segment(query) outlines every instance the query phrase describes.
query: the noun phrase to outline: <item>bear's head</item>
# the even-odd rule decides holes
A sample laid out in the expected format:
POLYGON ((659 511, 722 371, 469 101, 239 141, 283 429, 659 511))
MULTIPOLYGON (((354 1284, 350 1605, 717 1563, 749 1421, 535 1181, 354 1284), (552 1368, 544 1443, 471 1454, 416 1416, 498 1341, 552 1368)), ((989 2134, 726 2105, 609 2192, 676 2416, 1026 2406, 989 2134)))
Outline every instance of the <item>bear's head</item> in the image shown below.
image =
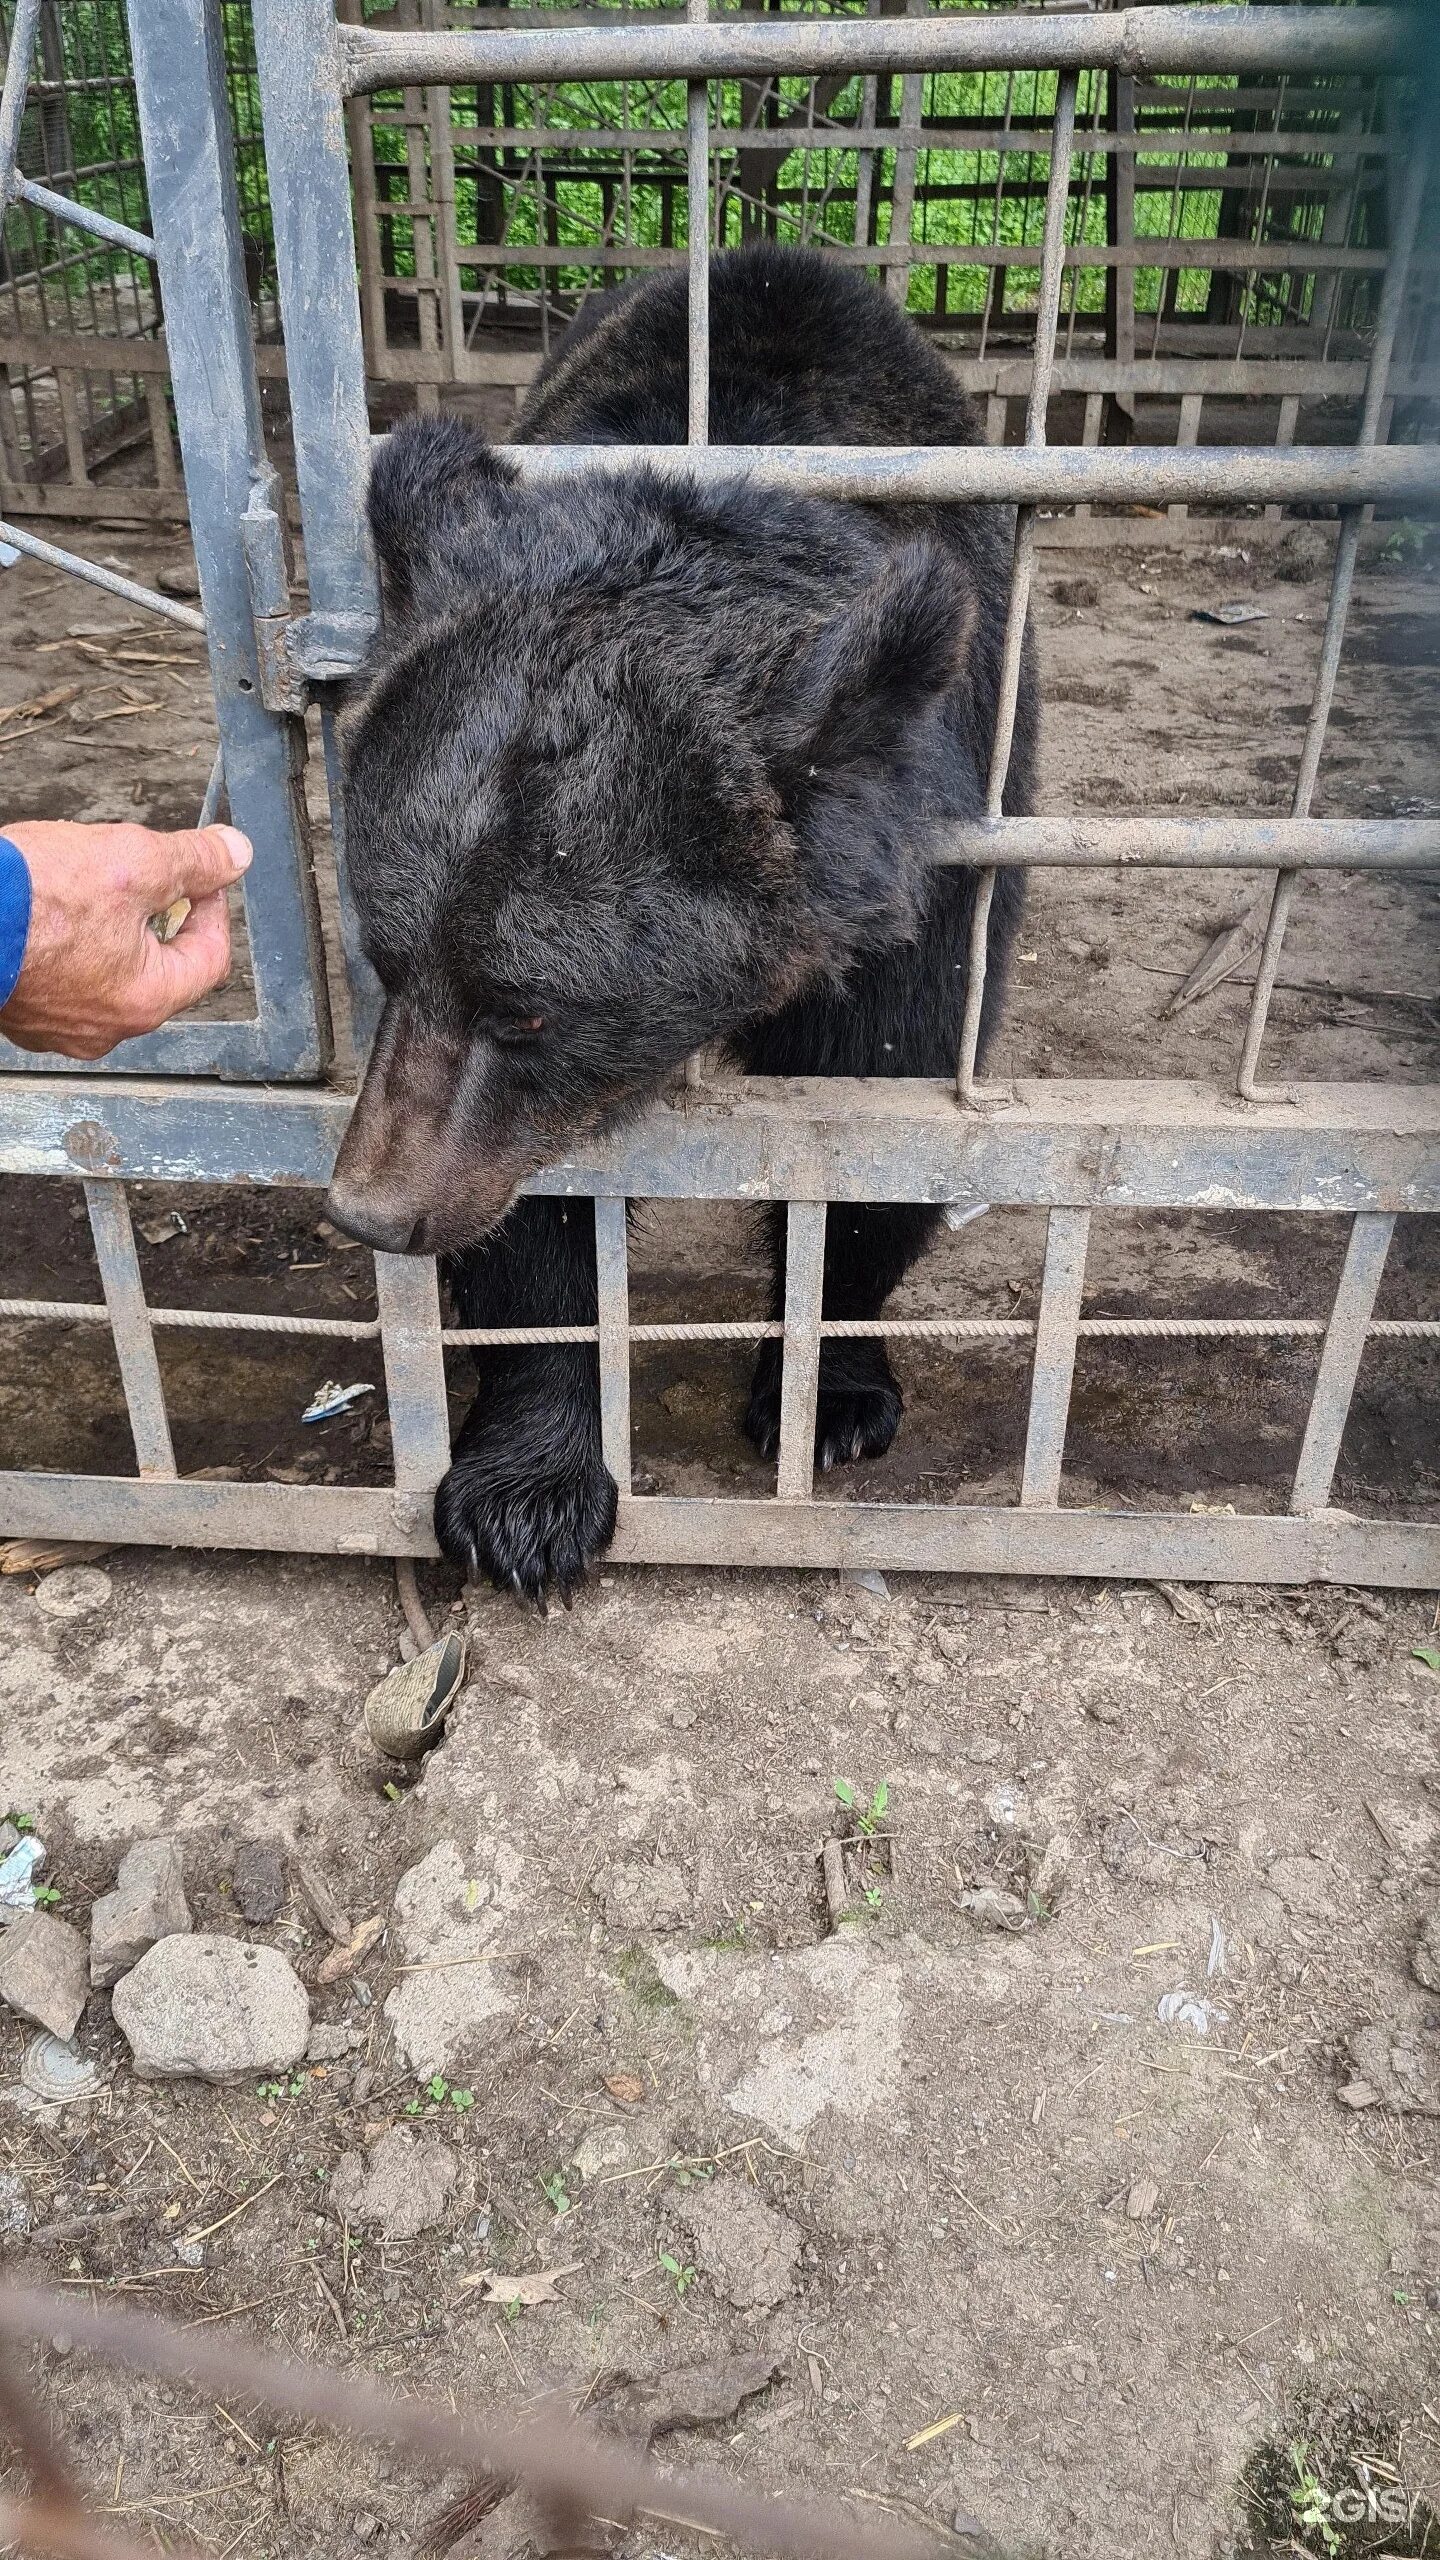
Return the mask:
POLYGON ((773 607, 726 575, 723 537, 696 492, 635 473, 526 489, 512 466, 458 421, 425 419, 399 428, 379 450, 369 501, 385 604, 377 646, 342 715, 347 875, 386 1005, 330 1192, 336 1222, 382 1249, 458 1251, 494 1228, 526 1178, 650 1101, 689 1055, 845 968, 847 925, 826 911, 809 850, 826 834, 863 834, 864 798, 953 678, 973 620, 949 559, 925 542, 877 550, 875 575, 837 611, 815 610, 812 579, 778 566, 773 607))

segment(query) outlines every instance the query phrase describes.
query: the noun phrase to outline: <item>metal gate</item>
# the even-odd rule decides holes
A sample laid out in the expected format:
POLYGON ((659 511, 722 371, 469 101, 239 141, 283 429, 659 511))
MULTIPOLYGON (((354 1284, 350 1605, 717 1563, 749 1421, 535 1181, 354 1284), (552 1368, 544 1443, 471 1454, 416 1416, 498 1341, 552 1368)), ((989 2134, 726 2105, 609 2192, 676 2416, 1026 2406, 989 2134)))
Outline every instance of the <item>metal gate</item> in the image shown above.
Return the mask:
MULTIPOLYGON (((1331 1506, 1333 1476, 1360 1361, 1371 1340, 1440 1338, 1440 1320, 1384 1322, 1373 1312, 1397 1215, 1440 1209, 1440 1090, 1367 1084, 1264 1087, 1260 1059, 1287 920, 1306 869, 1440 869, 1440 826, 1430 819, 1316 820, 1311 814, 1366 508, 1422 513, 1440 502, 1440 453, 1379 442, 1390 366, 1425 201, 1431 117, 1412 87, 1413 124, 1355 444, 1258 448, 1047 447, 1079 74, 1092 66, 1153 78, 1285 70, 1415 75, 1416 22, 1406 9, 1252 5, 857 18, 710 16, 705 0, 687 0, 686 22, 396 33, 336 21, 332 0, 253 0, 309 591, 307 612, 291 612, 279 492, 260 434, 218 25, 212 0, 144 0, 131 25, 159 270, 201 583, 230 808, 258 845, 246 895, 259 1001, 254 1025, 177 1025, 118 1054, 109 1073, 0 1076, 0 1171, 84 1180, 105 1304, 0 1301, 0 1316, 111 1326, 137 1449, 135 1478, 0 1472, 0 1532, 391 1554, 431 1554, 430 1493, 449 1459, 443 1347, 510 1337, 443 1329, 434 1265, 378 1257, 375 1324, 147 1308, 128 1220, 127 1180, 324 1184, 350 1104, 324 1085, 326 1018, 297 775, 306 702, 359 660, 377 605, 363 522, 370 446, 346 140, 346 102, 397 84, 654 77, 687 84, 691 442, 644 455, 651 465, 855 500, 1005 500, 1017 508, 1000 714, 983 823, 951 829, 940 858, 980 867, 969 998, 954 1086, 899 1080, 708 1083, 698 1078, 594 1157, 553 1167, 530 1187, 596 1201, 598 1324, 545 1335, 598 1343, 604 1452, 621 1490, 616 1559, 1422 1584, 1440 1583, 1440 1530, 1423 1521, 1355 1519, 1331 1506), (710 448, 707 433, 712 80, 1018 67, 1057 74, 1034 352, 1023 446, 949 449, 710 448), (1072 506, 1288 504, 1338 508, 1340 524, 1320 666, 1286 820, 1001 818, 1034 553, 1036 509, 1072 506), (1231 866, 1271 882, 1270 914, 1233 1092, 1155 1080, 976 1083, 989 899, 998 867, 1013 864, 1231 866), (1317 1339, 1317 1377, 1288 1512, 1248 1516, 1090 1511, 1061 1505, 1064 1446, 1076 1347, 1086 1338, 1217 1333, 1317 1339), (1034 1349, 1019 1506, 815 1501, 812 1448, 821 1341, 840 1333, 1022 1340, 1034 1349), (393 1489, 200 1482, 177 1477, 154 1346, 156 1324, 279 1330, 383 1343, 395 1459, 393 1489), (1350 1245, 1328 1322, 1083 1314, 1091 1217, 1135 1208, 1352 1213, 1350 1245), (826 1204, 882 1201, 1043 1206, 1049 1235, 1037 1318, 833 1321, 821 1307, 826 1204), (671 1498, 631 1490, 630 1346, 658 1338, 757 1340, 778 1332, 785 1350, 778 1488, 773 1501, 671 1498), (787 1202, 787 1278, 783 1324, 630 1325, 624 1205, 635 1196, 787 1202)), ((14 187, 15 144, 39 0, 21 0, 0 109, 0 190, 14 187)), ((515 456, 533 478, 628 467, 633 450, 527 447, 515 456)), ((181 609, 8 526, 0 537, 182 620, 181 609)), ((350 952, 357 1021, 372 1014, 365 964, 350 952)), ((68 217, 106 237, 103 218, 71 206, 68 217)))

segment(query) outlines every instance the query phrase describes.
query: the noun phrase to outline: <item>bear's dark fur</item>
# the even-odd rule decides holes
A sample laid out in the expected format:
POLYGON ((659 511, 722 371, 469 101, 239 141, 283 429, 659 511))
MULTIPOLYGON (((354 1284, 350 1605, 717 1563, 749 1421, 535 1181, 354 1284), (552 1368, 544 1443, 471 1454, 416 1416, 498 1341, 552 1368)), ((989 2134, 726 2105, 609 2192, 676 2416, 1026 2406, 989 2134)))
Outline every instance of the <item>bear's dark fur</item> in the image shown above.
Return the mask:
MULTIPOLYGON (((1010 542, 1002 508, 863 508, 632 471, 525 489, 507 459, 458 422, 431 418, 397 428, 376 459, 369 507, 386 597, 382 636, 345 716, 348 863, 387 1009, 331 1194, 338 1221, 388 1250, 440 1251, 465 1324, 594 1322, 593 1218, 586 1202, 512 1198, 526 1176, 651 1099, 690 1052, 721 1039, 750 1073, 944 1076, 952 1072, 963 1009, 973 876, 925 861, 933 821, 981 813, 995 717, 1010 542)), ((825 256, 770 247, 716 259, 712 277, 712 440, 718 444, 951 445, 978 441, 976 417, 940 359, 883 293, 825 256)), ((480 1393, 436 1500, 445 1551, 526 1594, 567 1593, 612 1535, 616 1493, 601 1456, 594 1352, 555 1347, 483 1356, 480 1393)), ((518 430, 520 442, 674 444, 686 438, 686 283, 669 274, 590 304, 539 378, 518 430)), ((841 1208, 828 1220, 826 1313, 874 1315, 934 1230, 933 1210, 841 1208)), ((825 1345, 816 1433, 822 1464, 884 1451, 902 1402, 879 1341, 825 1345)), ((1005 808, 1029 809, 1035 735, 1034 682, 1027 652, 1005 808)), ((745 1427, 763 1451, 777 1445, 780 1361, 767 1344, 756 1371, 745 1427)), ((993 902, 986 1012, 993 1018, 1020 892, 1006 871, 993 902)), ((777 1307, 783 1291, 783 1220, 775 1221, 777 1307)))

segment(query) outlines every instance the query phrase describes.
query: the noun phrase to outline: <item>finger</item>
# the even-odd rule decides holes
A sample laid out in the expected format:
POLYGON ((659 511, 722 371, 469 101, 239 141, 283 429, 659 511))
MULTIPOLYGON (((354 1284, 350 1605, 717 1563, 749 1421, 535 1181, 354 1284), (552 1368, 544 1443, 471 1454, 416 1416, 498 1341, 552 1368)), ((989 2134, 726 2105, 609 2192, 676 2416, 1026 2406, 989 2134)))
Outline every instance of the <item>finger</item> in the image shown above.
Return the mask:
POLYGON ((223 891, 215 891, 195 903, 175 939, 166 945, 147 933, 142 987, 137 992, 142 1007, 162 1021, 184 1010, 224 982, 230 968, 230 926, 227 902, 223 891))
POLYGON ((136 829, 139 842, 130 870, 133 883, 153 908, 167 906, 183 895, 198 900, 238 879, 251 863, 253 848, 240 830, 225 824, 206 828, 162 833, 136 829))

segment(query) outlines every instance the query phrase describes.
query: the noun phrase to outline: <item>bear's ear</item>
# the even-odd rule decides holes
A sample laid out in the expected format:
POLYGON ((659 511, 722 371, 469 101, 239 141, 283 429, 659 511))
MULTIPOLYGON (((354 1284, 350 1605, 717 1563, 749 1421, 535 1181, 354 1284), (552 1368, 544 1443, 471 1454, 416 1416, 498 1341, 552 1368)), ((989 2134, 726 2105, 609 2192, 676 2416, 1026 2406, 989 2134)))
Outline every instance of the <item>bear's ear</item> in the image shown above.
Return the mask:
POLYGON ((513 466, 502 460, 475 431, 457 419, 413 418, 400 423, 379 446, 370 477, 368 512, 389 612, 405 612, 430 574, 440 566, 457 533, 488 522, 509 503, 516 476, 513 466))
POLYGON ((976 597, 959 564, 933 542, 921 539, 901 545, 865 591, 822 631, 797 670, 781 727, 779 777, 787 799, 805 798, 809 788, 855 768, 882 762, 897 751, 906 730, 953 683, 968 654, 977 618, 976 597))

